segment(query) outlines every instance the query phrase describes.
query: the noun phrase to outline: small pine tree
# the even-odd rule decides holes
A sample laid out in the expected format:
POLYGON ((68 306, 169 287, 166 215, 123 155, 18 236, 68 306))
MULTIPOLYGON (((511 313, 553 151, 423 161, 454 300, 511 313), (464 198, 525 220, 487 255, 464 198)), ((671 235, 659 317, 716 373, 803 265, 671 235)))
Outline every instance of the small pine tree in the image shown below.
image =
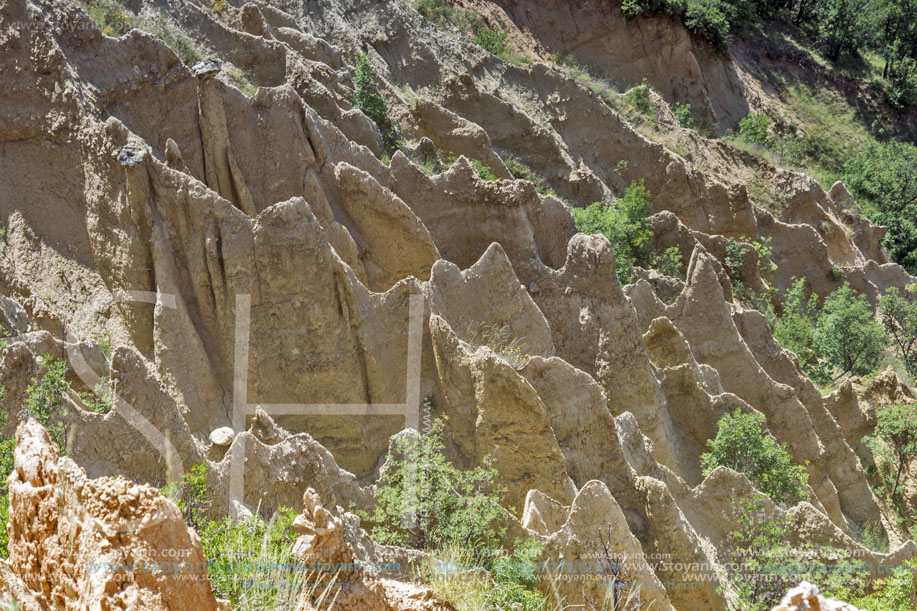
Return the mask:
POLYGON ((392 447, 395 458, 393 467, 382 474, 377 482, 374 509, 370 512, 357 512, 363 519, 374 524, 370 531, 373 539, 379 543, 405 546, 425 550, 439 550, 455 546, 483 551, 496 548, 504 530, 500 525, 505 514, 499 503, 503 490, 494 483, 498 472, 487 464, 465 471, 455 468, 444 456, 443 420, 434 420, 427 433, 394 438, 392 447))
POLYGON ((391 154, 398 150, 402 143, 396 127, 394 123, 389 116, 389 108, 379 90, 377 83, 377 74, 372 67, 369 54, 359 54, 353 79, 354 83, 354 89, 350 96, 351 103, 373 121, 380 130, 385 150, 391 154))

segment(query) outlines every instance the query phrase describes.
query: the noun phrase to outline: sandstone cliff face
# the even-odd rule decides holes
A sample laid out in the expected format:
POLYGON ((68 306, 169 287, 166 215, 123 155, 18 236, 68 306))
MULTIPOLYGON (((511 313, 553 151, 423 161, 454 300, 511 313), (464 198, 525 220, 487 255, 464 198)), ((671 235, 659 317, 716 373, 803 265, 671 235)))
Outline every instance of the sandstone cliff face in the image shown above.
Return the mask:
MULTIPOLYGON (((763 278, 753 258, 742 268, 746 285, 782 288, 803 275, 822 296, 838 285, 828 274, 833 265, 846 265, 843 278, 875 300, 882 290, 915 280, 884 258, 880 230, 861 220, 842 184, 826 191, 803 176, 772 170, 795 194, 780 219, 756 206, 743 184, 741 167, 708 171, 638 134, 616 111, 547 63, 516 67, 435 29, 406 4, 356 1, 232 3, 220 13, 185 1, 159 8, 216 58, 192 71, 158 39, 136 30, 118 39, 105 36, 78 7, 44 0, 1 0, 0 5, 0 183, 6 187, 0 206, 8 241, 0 258, 0 287, 13 336, 0 357, 7 433, 21 420, 22 447, 10 494, 20 508, 11 531, 10 591, 26 588, 40 605, 55 607, 117 595, 126 608, 172 608, 175 595, 211 609, 216 603, 202 581, 173 588, 161 579, 132 577, 120 594, 82 572, 89 556, 124 560, 122 548, 91 538, 85 520, 109 534, 112 520, 142 519, 162 504, 152 488, 207 460, 216 514, 291 506, 303 511, 301 553, 367 560, 377 549, 341 537, 343 507, 368 505, 392 435, 407 427, 422 429, 421 406, 429 398, 433 416, 447 416, 448 457, 464 468, 492 458, 520 522, 514 529, 542 538, 547 555, 586 559, 604 526, 655 609, 721 609, 732 597, 722 572, 738 517, 727 507, 755 492, 745 477, 722 468, 704 479, 697 462, 721 415, 737 409, 765 414, 768 430, 809 471, 809 501, 787 512, 812 543, 840 543, 883 566, 915 556, 917 549, 886 523, 892 553, 869 553, 852 538, 884 518, 858 461, 881 392, 911 400, 911 391, 886 378, 870 391, 849 386, 824 399, 772 336, 762 316, 735 303, 723 265, 727 238, 771 238, 778 272, 763 278), (682 279, 647 274, 621 287, 611 246, 604 237, 577 235, 568 205, 608 198, 643 177, 654 196, 654 239, 660 248, 678 247, 687 263, 682 279), (104 415, 89 412, 76 395, 65 397, 72 459, 60 459, 20 408, 28 385, 42 370, 44 353, 68 358, 74 389, 91 391, 100 379, 110 378, 113 408, 104 415), (365 48, 380 73, 385 94, 407 140, 468 157, 430 176, 400 150, 384 165, 379 130, 346 100, 355 53, 365 48), (509 154, 541 173, 566 203, 523 180, 482 181, 468 159, 488 162, 503 179, 509 154), (708 567, 702 579, 638 559, 655 552, 708 567), (229 63, 260 88, 249 98, 228 82, 229 63), (116 347, 109 360, 92 338, 108 336, 116 347), (487 329, 507 334, 513 345, 481 335, 487 329), (86 540, 81 552, 61 543, 86 540)), ((687 68, 663 95, 693 99, 716 122, 745 113, 742 101, 707 97, 702 82, 741 88, 728 57, 711 56, 672 24, 623 24, 616 8, 534 1, 486 3, 538 41, 532 54, 582 49, 583 57, 626 82, 667 62, 642 50, 660 38, 687 68), (620 56, 608 52, 611 32, 627 42, 620 56), (556 34, 586 20, 572 40, 556 34)), ((151 556, 164 536, 199 555, 200 545, 164 504, 165 521, 137 534, 137 557, 151 556)), ((368 608, 391 608, 394 586, 353 575, 368 608)), ((567 583, 558 597, 571 602, 602 595, 597 585, 586 592, 567 583)))

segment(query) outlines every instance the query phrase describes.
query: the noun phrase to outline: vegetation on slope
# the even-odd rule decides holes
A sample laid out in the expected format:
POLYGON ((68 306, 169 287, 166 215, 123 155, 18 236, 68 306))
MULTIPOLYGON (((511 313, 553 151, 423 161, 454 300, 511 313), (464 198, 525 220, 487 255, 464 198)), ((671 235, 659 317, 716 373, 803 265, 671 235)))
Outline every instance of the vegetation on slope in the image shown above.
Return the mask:
MULTIPOLYGON (((46 355, 42 359, 44 373, 39 377, 34 378, 27 388, 24 407, 27 416, 34 418, 44 426, 52 440, 61 448, 62 453, 67 453, 68 430, 62 419, 66 414, 64 396, 69 394, 73 398, 73 391, 66 377, 68 369, 67 361, 46 355)), ((7 485, 7 479, 13 470, 13 461, 16 441, 15 436, 0 435, 0 557, 8 558, 8 539, 7 526, 9 519, 9 497, 7 485)), ((85 408, 96 413, 104 414, 111 410, 111 394, 108 380, 104 380, 96 387, 96 393, 83 392, 79 396, 85 408)), ((6 399, 6 389, 0 384, 0 403, 6 399)), ((6 423, 8 417, 6 411, 0 411, 0 424, 6 423)), ((6 347, 6 341, 0 341, 0 350, 6 347)))
POLYGON ((231 601, 233 609, 239 611, 280 611, 298 609, 297 603, 304 591, 318 594, 321 589, 327 599, 333 596, 334 582, 327 583, 302 568, 307 564, 291 556, 296 535, 292 527, 297 512, 280 506, 268 522, 256 515, 241 519, 227 517, 212 521, 208 516, 212 496, 206 485, 207 466, 202 463, 193 467, 190 473, 184 475, 181 481, 168 484, 161 491, 178 505, 186 522, 196 530, 200 536, 208 564, 208 576, 215 595, 231 601))
POLYGON ((378 88, 377 81, 377 75, 371 64, 369 54, 358 54, 353 80, 354 88, 350 96, 350 102, 376 124, 382 136, 383 146, 388 154, 392 154, 403 146, 403 142, 395 124, 389 116, 389 109, 378 88))
MULTIPOLYGON (((163 12, 134 14, 120 0, 72 0, 96 22, 104 34, 114 37, 120 37, 135 29, 147 32, 163 41, 181 60, 184 64, 190 67, 202 60, 205 54, 204 49, 189 37, 167 16, 163 12)), ((235 66, 227 65, 224 70, 228 81, 235 86, 247 96, 251 97, 257 91, 244 73, 235 66)), ((217 13, 225 8, 225 0, 215 0, 211 7, 217 13)))
MULTIPOLYGON (((514 553, 508 552, 500 546, 505 536, 506 510, 499 504, 504 490, 496 484, 497 471, 487 464, 467 470, 456 469, 446 458, 443 438, 444 420, 436 419, 421 435, 394 437, 391 468, 383 472, 376 484, 375 507, 370 511, 358 511, 374 540, 383 544, 393 544, 430 552, 437 560, 425 566, 425 578, 445 597, 457 604, 459 609, 499 609, 518 604, 526 611, 542 610, 546 604, 543 595, 536 590, 536 560, 542 548, 535 540, 517 540, 514 553), (478 573, 477 578, 467 579, 471 573, 478 573)), ((428 400, 426 410, 432 409, 428 400)))
POLYGON ((778 444, 775 439, 765 432, 765 416, 759 413, 743 413, 737 410, 733 413, 724 415, 718 422, 718 431, 716 437, 708 442, 709 451, 700 457, 704 476, 709 475, 717 466, 725 466, 745 474, 756 488, 769 495, 775 503, 785 506, 791 506, 808 498, 806 488, 808 477, 803 466, 793 464, 791 456, 784 445, 778 444))
POLYGON ((682 264, 680 252, 674 246, 659 254, 652 250, 652 231, 651 222, 648 216, 651 208, 650 193, 642 180, 631 183, 623 196, 610 203, 596 202, 585 208, 573 208, 572 211, 578 232, 586 234, 602 234, 611 242, 615 257, 617 275, 622 284, 632 282, 634 277, 633 267, 657 268, 667 275, 676 277, 680 275, 682 264))
POLYGON ((455 36, 462 36, 471 40, 490 53, 504 60, 518 65, 530 63, 529 59, 518 53, 508 39, 508 32, 500 26, 489 25, 476 11, 454 7, 451 0, 414 0, 414 8, 440 30, 455 36))
POLYGON ((708 39, 716 49, 726 49, 730 31, 769 20, 785 22, 795 27, 832 62, 837 62, 843 54, 856 54, 869 51, 880 54, 884 62, 882 74, 890 82, 889 97, 892 102, 902 106, 914 103, 917 91, 917 4, 914 0, 621 0, 622 11, 628 20, 644 14, 666 14, 681 20, 689 30, 708 39))

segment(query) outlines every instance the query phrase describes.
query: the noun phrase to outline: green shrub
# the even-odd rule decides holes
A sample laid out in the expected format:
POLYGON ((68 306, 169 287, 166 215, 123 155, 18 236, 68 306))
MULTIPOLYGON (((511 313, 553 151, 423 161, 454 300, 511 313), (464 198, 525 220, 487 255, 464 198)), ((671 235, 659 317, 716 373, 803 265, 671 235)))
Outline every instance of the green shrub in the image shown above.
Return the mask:
POLYGON ((296 536, 292 528, 297 512, 281 506, 270 522, 266 522, 256 515, 240 521, 227 517, 219 521, 209 521, 200 532, 203 548, 208 561, 208 576, 215 594, 232 602, 232 609, 240 611, 266 611, 276 609, 294 609, 303 592, 325 588, 329 597, 334 595, 334 586, 329 572, 319 574, 305 570, 309 563, 293 558, 292 551, 296 536))
POLYGON ((109 379, 105 378, 98 382, 93 392, 84 392, 80 393, 80 397, 88 410, 95 413, 102 414, 106 414, 110 412, 112 408, 112 393, 109 379))
POLYGON ((774 291, 766 287, 760 290, 753 290, 744 283, 742 276, 745 258, 752 250, 756 252, 756 261, 758 273, 763 279, 773 275, 777 268, 772 259, 772 250, 769 238, 753 240, 744 236, 738 239, 730 238, 726 242, 724 263, 725 269, 730 278, 734 297, 745 306, 754 308, 771 318, 773 309, 771 302, 774 296, 774 291))
POLYGON ((621 9, 626 21, 630 21, 645 13, 663 13, 681 21, 688 30, 707 39, 717 51, 726 50, 728 34, 733 24, 738 24, 745 19, 748 11, 739 9, 740 2, 725 2, 721 0, 621 0, 621 9))
POLYGON ((627 283, 633 280, 633 266, 650 267, 654 260, 653 254, 651 250, 652 234, 651 222, 647 216, 651 208, 650 193, 642 179, 631 183, 624 196, 616 200, 610 205, 599 202, 594 203, 584 209, 574 208, 572 210, 577 229, 582 234, 600 234, 609 239, 615 254, 617 274, 622 283, 627 283))
POLYGON ((708 39, 714 48, 720 51, 726 51, 730 26, 720 0, 688 0, 683 19, 685 26, 691 31, 708 39))
POLYGON ((754 144, 761 146, 766 146, 769 141, 769 132, 772 121, 766 114, 750 114, 739 121, 739 131, 742 138, 748 142, 754 144))
POLYGON ((504 30, 493 28, 481 22, 476 25, 473 40, 477 44, 490 53, 498 57, 505 59, 510 49, 507 40, 508 32, 504 30))
POLYGON ((628 103, 640 112, 646 114, 650 113, 653 108, 653 104, 650 97, 650 88, 646 78, 644 78, 639 86, 632 88, 625 96, 628 103))
POLYGON ((206 485, 207 463, 205 462, 192 466, 190 473, 184 474, 180 482, 170 482, 163 487, 162 493, 176 503, 182 513, 185 522, 194 528, 201 534, 208 525, 208 513, 210 505, 210 498, 206 485))
POLYGON ((868 375, 875 371, 881 362, 888 340, 882 327, 877 321, 865 296, 859 295, 846 283, 827 297, 822 310, 818 311, 816 295, 805 299, 804 279, 795 279, 785 296, 781 314, 773 322, 773 334, 780 344, 797 355, 801 369, 817 384, 824 385, 848 375, 868 375))
POLYGON ((828 362, 840 372, 834 379, 838 379, 848 374, 859 375, 869 374, 877 368, 881 361, 887 341, 883 328, 876 319, 866 297, 856 292, 846 283, 826 298, 822 311, 819 317, 815 340, 823 352, 828 362))
POLYGON ((471 162, 479 177, 483 180, 488 182, 497 181, 498 178, 489 165, 477 160, 472 160, 471 162))
POLYGON ((900 59, 889 68, 888 75, 889 82, 888 99, 889 103, 899 109, 906 109, 917 104, 917 58, 905 57, 900 59))
POLYGON ((138 17, 128 12, 122 4, 114 0, 89 0, 78 3, 80 7, 96 22, 104 34, 115 37, 119 37, 138 27, 139 21, 138 17))
POLYGON ((424 579, 443 598, 454 603, 459 611, 518 609, 525 611, 545 611, 550 608, 544 596, 536 588, 539 575, 538 559, 543 548, 536 539, 527 538, 522 540, 517 539, 515 551, 511 555, 500 549, 483 558, 469 550, 460 548, 452 548, 438 552, 435 560, 427 562, 423 569, 424 579))
POLYGON ((25 408, 28 416, 34 418, 44 426, 52 440, 59 446, 63 453, 66 449, 66 428, 61 418, 66 415, 63 398, 71 389, 66 379, 67 365, 65 361, 46 355, 42 358, 43 365, 46 369, 40 380, 33 380, 26 390, 25 408))
POLYGON ((150 20, 141 20, 140 28, 159 38, 188 66, 192 66, 202 60, 203 54, 194 42, 166 17, 161 12, 150 20))
POLYGON ((639 0, 622 0, 621 9, 626 22, 633 20, 640 16, 645 10, 639 0))
POLYGON ((236 67, 230 65, 224 69, 227 81, 241 91, 246 97, 253 97, 257 91, 257 87, 253 84, 245 73, 236 67))
POLYGON ((691 109, 691 103, 684 103, 684 104, 676 102, 673 108, 673 112, 681 127, 688 129, 694 129, 695 125, 691 109))
POLYGON ((906 294, 902 294, 897 287, 891 287, 880 299, 880 309, 885 330, 901 357, 906 369, 911 376, 917 377, 917 303, 914 293, 917 286, 910 285, 906 294))
POLYGON ((724 262, 727 273, 733 278, 738 278, 744 265, 744 258, 747 252, 749 252, 747 244, 734 238, 729 238, 727 242, 725 250, 726 252, 724 262))
POLYGON ((393 438, 393 467, 381 475, 376 485, 375 505, 372 511, 357 511, 362 519, 373 524, 370 530, 371 537, 379 543, 397 545, 424 550, 435 550, 462 547, 474 550, 491 550, 497 548, 504 532, 502 521, 505 514, 499 503, 503 490, 494 483, 497 473, 486 461, 484 465, 465 471, 457 469, 444 457, 443 420, 435 420, 428 432, 411 437, 402 436, 393 438))
POLYGON ((354 83, 354 89, 350 96, 350 102, 376 124, 382 136, 383 146, 388 153, 392 154, 401 147, 402 142, 395 125, 389 116, 389 109, 379 90, 377 83, 377 75, 371 64, 369 54, 359 54, 353 79, 354 83))
POLYGON ((534 171, 522 161, 515 157, 510 156, 503 160, 506 167, 515 180, 528 180, 534 184, 536 192, 542 195, 555 195, 554 191, 548 184, 547 179, 534 171))
POLYGON ((805 295, 805 282, 802 277, 793 281, 785 296, 781 314, 774 320, 773 331, 774 338, 785 348, 795 353, 802 371, 817 384, 822 385, 829 383, 832 376, 829 368, 821 360, 821 351, 816 341, 816 325, 819 312, 817 295, 813 294, 806 300, 805 295))
POLYGON ((449 0, 415 0, 413 8, 433 23, 438 29, 452 33, 466 36, 490 53, 504 60, 518 65, 530 63, 529 59, 516 53, 512 45, 508 40, 508 31, 500 27, 491 27, 473 10, 467 10, 452 6, 449 0))
POLYGON ((877 419, 874 435, 886 445, 881 451, 873 438, 868 445, 876 453, 880 454, 885 451, 889 451, 894 474, 894 480, 892 484, 891 496, 895 497, 902 473, 906 473, 909 467, 917 458, 917 408, 911 405, 894 404, 879 408, 876 413, 877 419))
POLYGON ((894 570, 892 575, 876 582, 872 586, 870 594, 862 594, 839 592, 835 595, 840 599, 844 600, 862 611, 913 611, 912 595, 917 588, 914 576, 917 572, 917 562, 912 560, 894 570))
POLYGON ((120 37, 134 29, 143 30, 159 38, 177 54, 184 64, 192 66, 201 60, 203 55, 195 43, 161 12, 151 16, 137 16, 127 10, 121 3, 114 0, 84 0, 77 3, 97 24, 106 35, 120 37))
POLYGON ((803 466, 793 465, 792 458, 784 445, 778 444, 776 440, 764 431, 765 417, 759 413, 745 413, 737 410, 731 414, 725 414, 718 422, 717 436, 706 445, 711 450, 700 457, 704 476, 709 475, 717 466, 725 466, 745 474, 756 488, 769 495, 779 505, 790 506, 807 499, 806 487, 808 476, 803 466))
POLYGON ((732 533, 728 581, 737 596, 737 609, 744 611, 767 611, 779 603, 786 591, 804 581, 816 583, 824 595, 848 600, 853 594, 865 591, 867 584, 868 567, 849 552, 843 549, 807 544, 790 546, 784 541, 791 526, 786 518, 778 515, 768 516, 764 508, 763 497, 757 496, 742 503, 736 530, 732 533))
POLYGON ((439 29, 454 29, 466 27, 468 24, 468 16, 465 11, 459 8, 452 6, 448 0, 415 0, 414 7, 419 13, 429 20, 439 29))
POLYGON ((298 608, 297 603, 307 591, 314 600, 327 602, 336 592, 334 575, 313 566, 308 562, 294 558, 292 553, 296 535, 292 528, 297 513, 289 508, 279 507, 270 521, 266 522, 256 514, 241 520, 225 517, 219 520, 211 520, 207 517, 212 499, 206 485, 207 464, 193 465, 190 473, 185 474, 180 482, 171 482, 162 488, 162 493, 178 505, 187 524, 195 529, 200 536, 208 565, 208 577, 215 595, 230 600, 235 611, 266 611, 298 608))
MULTIPOLYGON (((14 468, 15 436, 0 435, 0 557, 9 558, 8 542, 9 502, 9 493, 7 480, 14 468)), ((5 424, 7 419, 5 412, 0 411, 0 420, 5 424)))
POLYGON ((683 262, 683 257, 678 247, 673 246, 666 249, 662 254, 657 257, 654 267, 667 276, 678 278, 682 276, 683 262))

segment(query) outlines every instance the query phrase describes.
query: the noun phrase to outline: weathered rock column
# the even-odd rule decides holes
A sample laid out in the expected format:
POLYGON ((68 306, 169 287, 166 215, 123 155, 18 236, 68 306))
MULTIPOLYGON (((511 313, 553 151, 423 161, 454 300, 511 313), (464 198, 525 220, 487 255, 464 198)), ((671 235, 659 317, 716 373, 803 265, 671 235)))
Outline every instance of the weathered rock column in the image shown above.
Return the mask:
POLYGON ((247 214, 253 217, 257 215, 252 196, 246 184, 232 152, 223 104, 213 77, 222 70, 222 62, 218 59, 210 58, 195 64, 192 69, 199 82, 198 91, 200 124, 203 141, 205 176, 207 185, 247 214))

